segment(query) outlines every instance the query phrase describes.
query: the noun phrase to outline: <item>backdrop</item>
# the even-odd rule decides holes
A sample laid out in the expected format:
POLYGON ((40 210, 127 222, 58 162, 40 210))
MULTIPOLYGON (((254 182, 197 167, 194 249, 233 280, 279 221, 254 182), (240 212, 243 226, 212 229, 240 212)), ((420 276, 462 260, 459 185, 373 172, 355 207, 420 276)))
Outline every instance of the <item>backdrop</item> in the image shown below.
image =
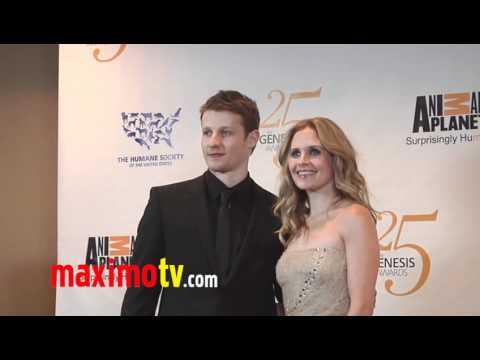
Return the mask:
MULTIPOLYGON (((147 202, 150 188, 195 177, 207 169, 201 155, 199 108, 207 98, 221 89, 234 89, 246 94, 257 102, 261 116, 261 139, 250 161, 250 173, 256 183, 277 194, 278 170, 272 159, 283 136, 290 125, 300 119, 318 116, 329 117, 342 127, 358 152, 359 168, 367 179, 373 206, 384 214, 378 224, 381 248, 376 315, 480 315, 478 300, 480 296, 479 265, 475 259, 480 250, 477 219, 480 210, 479 167, 480 45, 90 45, 60 45, 59 73, 58 264, 103 264, 110 257, 118 264, 128 263, 138 223, 147 202)), ((56 315, 118 315, 126 287, 58 287, 56 315)), ((188 219, 187 209, 185 214, 170 214, 188 219)))

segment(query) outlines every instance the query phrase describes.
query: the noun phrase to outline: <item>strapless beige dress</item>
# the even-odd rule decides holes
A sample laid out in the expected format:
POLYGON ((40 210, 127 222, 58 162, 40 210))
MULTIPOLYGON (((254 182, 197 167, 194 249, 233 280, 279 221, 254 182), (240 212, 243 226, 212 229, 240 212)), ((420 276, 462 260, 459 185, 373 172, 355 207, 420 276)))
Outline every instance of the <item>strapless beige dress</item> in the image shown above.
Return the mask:
POLYGON ((347 266, 345 250, 333 247, 320 247, 322 248, 302 249, 297 250, 289 248, 286 249, 277 263, 276 268, 277 280, 282 289, 284 307, 286 316, 319 316, 323 315, 342 316, 347 314, 350 306, 350 299, 347 280, 347 266))

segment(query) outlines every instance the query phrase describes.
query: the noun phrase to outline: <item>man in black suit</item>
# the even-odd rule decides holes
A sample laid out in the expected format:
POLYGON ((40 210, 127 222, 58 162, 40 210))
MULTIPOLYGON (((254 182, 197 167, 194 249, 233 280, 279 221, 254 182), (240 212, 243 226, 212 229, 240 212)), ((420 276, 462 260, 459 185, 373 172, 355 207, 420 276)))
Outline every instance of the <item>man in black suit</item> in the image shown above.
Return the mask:
POLYGON ((167 264, 184 265, 182 280, 193 274, 213 274, 218 276, 218 286, 213 288, 184 286, 187 280, 178 287, 144 286, 127 288, 121 311, 121 315, 154 315, 160 295, 159 315, 276 315, 275 297, 281 302, 281 291, 275 279, 275 267, 283 248, 274 232, 280 228, 280 220, 273 215, 272 210, 276 197, 259 186, 249 177, 248 162, 259 138, 259 112, 255 102, 237 91, 220 91, 209 99, 200 109, 202 132, 202 150, 208 169, 203 175, 190 180, 151 189, 149 201, 139 225, 131 263, 141 267, 150 264, 158 267, 160 258, 166 258, 167 264))

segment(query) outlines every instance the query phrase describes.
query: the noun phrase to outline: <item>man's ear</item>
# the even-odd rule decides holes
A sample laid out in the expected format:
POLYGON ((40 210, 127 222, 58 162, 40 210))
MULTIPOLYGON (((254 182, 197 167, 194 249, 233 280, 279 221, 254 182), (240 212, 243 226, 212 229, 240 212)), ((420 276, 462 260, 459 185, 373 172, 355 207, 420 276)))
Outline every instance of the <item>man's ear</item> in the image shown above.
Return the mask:
POLYGON ((253 149, 256 145, 259 139, 260 133, 258 129, 255 129, 248 134, 247 139, 247 144, 249 148, 253 149))

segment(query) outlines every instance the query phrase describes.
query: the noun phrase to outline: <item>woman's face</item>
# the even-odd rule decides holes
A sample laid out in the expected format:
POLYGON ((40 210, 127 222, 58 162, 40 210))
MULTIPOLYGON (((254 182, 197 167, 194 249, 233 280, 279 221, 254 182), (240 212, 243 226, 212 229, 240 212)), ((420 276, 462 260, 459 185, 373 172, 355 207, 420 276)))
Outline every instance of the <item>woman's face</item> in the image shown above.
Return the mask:
POLYGON ((322 146, 314 130, 308 127, 299 131, 293 136, 288 157, 288 167, 292 178, 297 187, 302 190, 309 192, 318 191, 326 185, 334 181, 334 176, 332 166, 332 157, 322 146))

